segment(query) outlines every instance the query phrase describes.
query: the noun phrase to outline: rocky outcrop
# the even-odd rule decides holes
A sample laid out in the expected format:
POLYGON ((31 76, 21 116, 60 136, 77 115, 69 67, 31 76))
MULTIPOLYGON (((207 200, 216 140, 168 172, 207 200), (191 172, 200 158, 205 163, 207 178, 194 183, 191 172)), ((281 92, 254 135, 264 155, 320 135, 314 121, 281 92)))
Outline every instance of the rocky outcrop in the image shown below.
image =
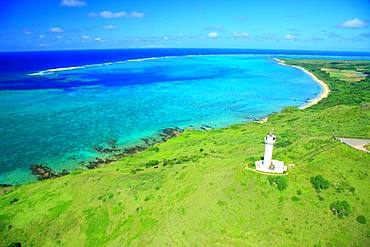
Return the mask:
POLYGON ((31 165, 31 167, 30 168, 33 175, 36 175, 38 180, 43 180, 58 177, 63 176, 69 174, 69 171, 65 169, 61 170, 63 171, 59 173, 57 173, 54 171, 49 167, 45 165, 39 164, 34 164, 36 165, 31 165))
POLYGON ((121 151, 120 150, 117 146, 118 140, 114 139, 112 139, 108 141, 105 146, 107 147, 95 146, 93 148, 94 150, 100 153, 109 154, 117 152, 121 151))
POLYGON ((173 137, 179 136, 183 130, 177 127, 173 128, 167 128, 162 131, 159 135, 161 136, 161 140, 164 141, 165 141, 173 137))
POLYGON ((101 153, 107 154, 116 152, 120 151, 117 147, 113 146, 115 147, 106 147, 94 146, 93 149, 98 152, 101 153))
POLYGON ((156 143, 156 140, 155 139, 147 138, 143 138, 142 141, 143 141, 145 146, 150 146, 156 143))
POLYGON ((114 157, 118 159, 121 158, 126 157, 145 150, 148 146, 133 146, 135 147, 127 148, 123 149, 120 153, 115 154, 114 157))
POLYGON ((89 169, 93 169, 102 165, 108 164, 114 162, 112 161, 116 161, 112 159, 96 158, 95 160, 89 162, 89 163, 86 167, 89 169))
POLYGON ((159 141, 151 138, 143 138, 144 145, 138 145, 128 148, 120 148, 116 146, 117 140, 112 139, 112 140, 108 142, 108 147, 105 148, 97 146, 92 147, 98 152, 101 153, 108 154, 110 158, 97 158, 94 160, 89 162, 86 166, 88 169, 92 169, 108 164, 117 160, 118 159, 126 157, 143 151, 154 144, 163 141, 165 141, 173 137, 180 135, 183 130, 177 127, 173 128, 167 128, 159 133, 160 139, 159 141))
POLYGON ((9 184, 0 184, 0 187, 11 187, 13 185, 9 184))
POLYGON ((38 180, 41 180, 53 178, 57 177, 57 175, 52 169, 45 165, 37 164, 33 165, 30 168, 32 172, 32 174, 36 175, 38 180))

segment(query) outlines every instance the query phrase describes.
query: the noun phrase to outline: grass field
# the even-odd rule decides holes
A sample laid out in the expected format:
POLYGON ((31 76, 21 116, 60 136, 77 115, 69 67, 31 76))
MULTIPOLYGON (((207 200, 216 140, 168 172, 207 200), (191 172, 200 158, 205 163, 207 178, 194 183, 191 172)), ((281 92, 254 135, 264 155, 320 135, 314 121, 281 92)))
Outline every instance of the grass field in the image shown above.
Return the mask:
POLYGON ((111 165, 91 170, 77 171, 62 177, 5 189, 0 199, 0 246, 18 242, 25 246, 370 246, 370 194, 369 181, 370 155, 354 149, 335 140, 332 136, 370 138, 370 93, 368 76, 363 81, 348 83, 331 76, 321 68, 361 70, 370 69, 370 62, 301 60, 297 59, 284 59, 287 63, 304 67, 329 85, 332 94, 317 105, 304 110, 291 107, 270 116, 268 122, 233 125, 227 128, 205 131, 187 130, 179 136, 146 151, 123 159, 111 165), (274 151, 274 157, 285 162, 291 166, 287 175, 275 182, 267 176, 245 169, 245 165, 252 163, 263 155, 263 136, 273 128, 278 139, 274 151), (314 188, 311 179, 319 175, 329 182, 329 187, 314 188), (337 201, 349 203, 350 208, 340 209, 334 214, 332 209, 337 201))
POLYGON ((339 79, 348 82, 357 82, 363 80, 366 76, 366 74, 362 74, 362 73, 355 70, 342 70, 327 68, 323 68, 322 70, 329 73, 330 77, 338 78, 339 79))

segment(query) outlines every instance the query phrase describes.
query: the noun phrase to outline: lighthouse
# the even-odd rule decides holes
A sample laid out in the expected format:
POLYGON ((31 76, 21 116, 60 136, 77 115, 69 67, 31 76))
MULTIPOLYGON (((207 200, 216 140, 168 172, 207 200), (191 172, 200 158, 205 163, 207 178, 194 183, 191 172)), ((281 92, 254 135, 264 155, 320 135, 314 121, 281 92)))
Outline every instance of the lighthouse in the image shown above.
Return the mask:
POLYGON ((256 170, 265 172, 278 173, 282 173, 287 170, 287 167, 285 166, 283 161, 276 160, 272 160, 273 145, 275 144, 276 140, 276 136, 274 135, 270 132, 269 134, 265 136, 264 141, 265 145, 264 158, 263 160, 257 161, 255 162, 256 168, 256 170))

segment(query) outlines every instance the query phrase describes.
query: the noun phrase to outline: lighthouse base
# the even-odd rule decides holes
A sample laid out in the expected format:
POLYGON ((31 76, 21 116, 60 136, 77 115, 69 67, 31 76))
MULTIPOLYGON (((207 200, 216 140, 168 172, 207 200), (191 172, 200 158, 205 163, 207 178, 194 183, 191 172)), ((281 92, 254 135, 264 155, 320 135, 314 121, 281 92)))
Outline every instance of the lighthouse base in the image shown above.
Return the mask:
POLYGON ((287 167, 285 166, 283 161, 276 160, 272 160, 271 163, 272 164, 264 164, 262 160, 255 162, 256 170, 258 171, 274 173, 282 173, 286 171, 287 171, 287 167))

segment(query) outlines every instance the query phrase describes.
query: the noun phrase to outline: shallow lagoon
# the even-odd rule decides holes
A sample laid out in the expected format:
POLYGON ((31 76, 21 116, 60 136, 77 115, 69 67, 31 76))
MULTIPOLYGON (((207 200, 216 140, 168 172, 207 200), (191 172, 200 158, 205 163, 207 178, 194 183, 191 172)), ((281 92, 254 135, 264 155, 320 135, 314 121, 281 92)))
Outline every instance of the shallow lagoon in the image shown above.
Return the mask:
POLYGON ((187 56, 140 59, 83 66, 73 69, 60 69, 33 74, 17 84, 17 90, 0 90, 0 141, 2 145, 0 153, 0 183, 20 183, 36 179, 30 172, 29 166, 33 164, 45 164, 56 170, 71 169, 81 166, 81 162, 93 159, 100 155, 92 148, 97 145, 105 145, 114 138, 121 146, 139 144, 142 138, 150 137, 167 127, 190 127, 199 128, 203 125, 222 127, 235 123, 250 121, 280 110, 286 106, 299 106, 319 94, 321 89, 309 76, 299 69, 280 65, 268 56, 258 55, 208 55, 206 56, 187 56))

